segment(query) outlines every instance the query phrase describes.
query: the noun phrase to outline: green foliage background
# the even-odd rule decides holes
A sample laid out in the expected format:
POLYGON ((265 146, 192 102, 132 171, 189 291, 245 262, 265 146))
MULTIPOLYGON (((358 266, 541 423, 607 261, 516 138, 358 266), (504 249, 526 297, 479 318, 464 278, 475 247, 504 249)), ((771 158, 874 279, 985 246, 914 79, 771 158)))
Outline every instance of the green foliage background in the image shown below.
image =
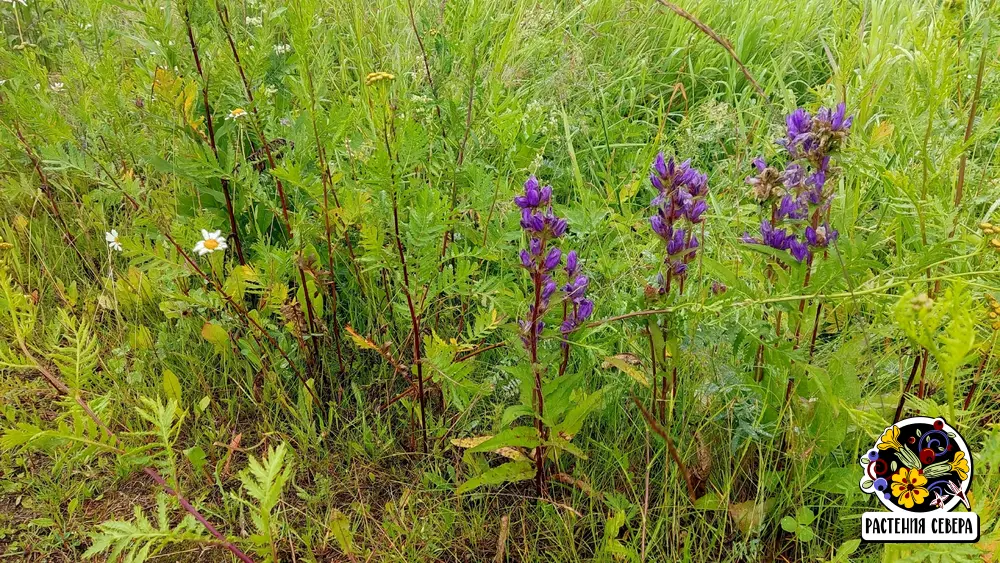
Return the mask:
POLYGON ((178 491, 239 548, 261 561, 574 560, 728 561, 979 560, 997 551, 1000 447, 996 335, 988 297, 1000 294, 1000 241, 979 223, 1000 220, 1000 101, 998 9, 991 1, 701 0, 683 6, 728 41, 768 96, 761 97, 721 46, 661 4, 638 0, 290 0, 199 1, 21 0, 0 3, 0 157, 0 556, 30 562, 167 555, 175 561, 232 557, 176 500, 178 491), (905 413, 947 417, 974 453, 973 505, 983 524, 980 544, 956 547, 859 545, 860 514, 876 503, 858 490, 859 460, 903 404, 905 413), (567 244, 579 250, 597 308, 591 325, 574 335, 568 374, 557 379, 558 338, 544 341, 554 442, 547 497, 536 500, 530 455, 531 380, 515 323, 527 310, 530 288, 515 254, 524 243, 512 199, 530 173, 554 187, 555 211, 569 220, 567 244), (855 117, 850 139, 836 159, 840 168, 831 220, 841 237, 804 286, 805 268, 739 242, 763 216, 744 183, 757 155, 779 160, 785 113, 842 102, 855 117), (709 175, 710 203, 702 254, 682 295, 654 301, 644 295, 661 262, 661 245, 649 228, 649 164, 660 150, 691 162, 709 175), (684 478, 633 402, 650 401, 651 348, 668 350, 677 375, 664 424, 698 493, 691 503, 684 478), (428 454, 423 454, 409 296, 419 317, 428 454), (226 253, 192 254, 202 230, 221 230, 230 243, 226 253), (237 260, 224 191, 228 187, 247 265, 237 260), (793 341, 795 327, 818 336, 814 353, 793 341), (203 74, 195 67, 186 20, 197 43, 203 74), (152 482, 142 468, 156 468, 172 492, 152 482), (43 373, 59 376, 69 392, 54 392, 43 373), (108 249, 105 232, 118 232, 123 252, 108 249), (912 387, 907 383, 916 357, 923 367, 912 387), (234 63, 222 9, 242 65, 234 63), (205 111, 212 114, 215 149, 210 144, 205 111))

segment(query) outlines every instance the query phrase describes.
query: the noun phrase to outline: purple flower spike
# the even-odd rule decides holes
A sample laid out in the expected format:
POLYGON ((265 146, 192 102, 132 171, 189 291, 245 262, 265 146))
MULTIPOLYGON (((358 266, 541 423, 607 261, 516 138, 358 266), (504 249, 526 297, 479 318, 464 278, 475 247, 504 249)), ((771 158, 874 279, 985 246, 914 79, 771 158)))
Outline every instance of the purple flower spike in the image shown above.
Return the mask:
POLYGON ((793 237, 790 239, 789 248, 791 254, 797 261, 801 262, 809 256, 810 252, 807 244, 793 237))
POLYGON ((545 258, 543 265, 545 270, 550 271, 555 269, 559 265, 561 258, 561 250, 557 247, 553 247, 548 253, 545 258))
MULTIPOLYGON (((655 160, 654 159, 653 167, 660 177, 664 177, 668 176, 667 164, 665 160, 663 152, 659 152, 655 160)), ((673 164, 673 159, 671 159, 671 168, 673 164)))
POLYGON ((682 229, 677 229, 673 234, 667 246, 667 253, 671 256, 675 255, 683 251, 685 247, 685 231, 682 229))
MULTIPOLYGON (((528 247, 518 252, 521 265, 529 271, 536 293, 531 300, 539 305, 530 304, 528 310, 528 318, 519 321, 522 342, 530 352, 537 352, 540 334, 544 326, 543 319, 549 307, 549 301, 559 287, 550 274, 558 268, 562 259, 562 250, 552 243, 567 231, 567 220, 556 216, 551 206, 553 193, 551 186, 540 187, 540 183, 535 176, 531 176, 524 184, 524 192, 514 198, 514 202, 521 210, 521 226, 529 237, 528 247)), ((578 259, 575 252, 568 257, 567 271, 571 271, 571 277, 577 278, 578 259)), ((586 284, 585 277, 582 284, 586 284)))
POLYGON ((529 243, 529 248, 532 256, 540 256, 542 251, 542 243, 540 239, 536 238, 532 238, 529 243))
MULTIPOLYGON (((698 239, 690 236, 694 226, 704 221, 707 210, 708 176, 691 167, 691 160, 686 160, 679 163, 672 157, 668 159, 660 152, 652 163, 650 180, 657 193, 651 202, 656 212, 650 219, 651 229, 665 242, 667 258, 663 261, 667 269, 677 276, 684 276, 688 264, 700 246, 698 239)), ((660 281, 658 294, 666 294, 666 283, 660 281)), ((760 169, 766 168, 766 163, 760 158, 760 169)), ((663 272, 658 272, 658 281, 663 279, 663 272)))
POLYGON ((571 278, 575 277, 578 271, 578 256, 576 251, 572 249, 567 255, 566 265, 565 267, 567 275, 571 278))
POLYGON ((524 268, 530 268, 533 263, 531 256, 527 250, 522 249, 519 254, 520 258, 521 264, 524 268))
POLYGON ((656 234, 665 239, 669 239, 671 235, 670 228, 667 223, 659 213, 650 218, 650 223, 653 230, 656 234))
POLYGON ((582 299, 575 315, 577 322, 582 322, 589 318, 593 312, 594 308, 594 301, 587 299, 582 299))
POLYGON ((692 202, 685 206, 685 214, 689 221, 693 223, 700 223, 703 219, 702 215, 707 211, 708 205, 706 201, 701 199, 692 202))

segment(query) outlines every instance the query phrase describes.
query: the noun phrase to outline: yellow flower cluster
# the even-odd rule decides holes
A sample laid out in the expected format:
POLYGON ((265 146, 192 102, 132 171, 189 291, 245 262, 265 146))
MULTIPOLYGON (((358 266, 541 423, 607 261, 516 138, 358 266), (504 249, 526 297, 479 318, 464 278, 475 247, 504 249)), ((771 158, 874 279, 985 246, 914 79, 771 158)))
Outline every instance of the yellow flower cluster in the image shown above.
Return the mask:
POLYGON ((370 86, 375 83, 384 80, 394 80, 395 76, 393 74, 386 72, 379 71, 368 74, 365 80, 366 86, 370 86))
MULTIPOLYGON (((988 222, 982 222, 979 226, 984 235, 1000 235, 1000 226, 994 225, 988 222)), ((1000 250, 1000 236, 994 236, 989 242, 990 246, 997 250, 1000 250)))
POLYGON ((1000 302, 998 302, 996 298, 991 295, 987 294, 988 305, 990 310, 987 316, 992 324, 992 329, 1000 331, 1000 302))

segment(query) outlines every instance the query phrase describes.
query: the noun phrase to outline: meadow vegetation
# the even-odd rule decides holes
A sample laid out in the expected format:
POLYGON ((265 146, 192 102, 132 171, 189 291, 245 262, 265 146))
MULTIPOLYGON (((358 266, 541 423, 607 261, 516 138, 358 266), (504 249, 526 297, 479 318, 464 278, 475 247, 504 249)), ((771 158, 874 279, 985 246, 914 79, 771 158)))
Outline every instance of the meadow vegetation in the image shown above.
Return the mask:
POLYGON ((0 7, 0 392, 0 561, 993 561, 1000 550, 1000 360, 996 353, 1000 322, 1000 7, 991 0, 698 0, 678 5, 656 0, 4 0, 0 7), (969 443, 975 475, 969 500, 982 521, 982 540, 974 545, 876 545, 860 543, 860 513, 880 508, 859 486, 860 461, 891 422, 915 414, 946 419, 969 443))

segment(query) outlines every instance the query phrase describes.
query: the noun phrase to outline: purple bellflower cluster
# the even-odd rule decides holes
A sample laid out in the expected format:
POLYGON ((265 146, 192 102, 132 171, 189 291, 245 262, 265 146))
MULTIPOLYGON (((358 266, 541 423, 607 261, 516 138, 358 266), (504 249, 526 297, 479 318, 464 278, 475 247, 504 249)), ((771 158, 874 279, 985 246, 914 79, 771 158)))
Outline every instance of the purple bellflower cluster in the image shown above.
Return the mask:
POLYGON ((785 149, 792 160, 781 173, 759 156, 752 162, 758 174, 745 180, 752 188, 752 195, 763 204, 770 204, 771 218, 762 220, 759 238, 744 234, 743 242, 760 244, 787 251, 799 262, 810 259, 816 249, 825 248, 837 238, 838 232, 830 227, 826 219, 833 199, 833 190, 826 181, 838 171, 830 166, 830 155, 841 146, 848 135, 854 116, 847 117, 845 104, 841 103, 836 109, 822 108, 813 117, 801 107, 786 117, 786 137, 777 141, 785 149), (802 225, 806 225, 801 234, 797 234, 802 225))
POLYGON ((594 304, 592 300, 586 298, 586 292, 589 282, 588 278, 580 273, 576 250, 568 252, 565 269, 568 281, 564 287, 566 308, 560 330, 563 336, 563 348, 568 347, 566 337, 584 323, 592 315, 594 308, 594 304))
POLYGON ((557 284, 551 275, 560 265, 562 258, 561 249, 551 243, 563 235, 567 228, 567 221, 554 215, 551 204, 552 190, 551 186, 540 187, 537 179, 532 175, 524 184, 524 195, 515 196, 514 202, 521 210, 521 226, 529 236, 529 248, 520 250, 520 264, 530 272, 534 291, 534 303, 529 306, 528 319, 519 321, 522 333, 522 341, 532 356, 532 362, 537 361, 537 340, 544 327, 543 317, 548 309, 552 295, 557 291, 557 284))
POLYGON ((649 178, 657 193, 651 203, 656 212, 650 219, 652 230, 665 242, 667 253, 665 260, 667 275, 665 281, 661 272, 657 277, 661 293, 669 293, 672 277, 682 280, 686 275, 689 262, 694 258, 700 243, 694 232, 696 227, 704 222, 704 215, 708 208, 706 197, 708 190, 707 175, 690 166, 690 160, 677 164, 673 158, 666 160, 661 151, 654 160, 649 178))
MULTIPOLYGON (((543 320, 558 286, 553 276, 562 262, 563 255, 561 249, 553 243, 567 231, 567 221, 555 215, 551 207, 552 190, 551 186, 540 187, 537 179, 533 175, 524 184, 524 194, 514 197, 514 203, 522 210, 521 226, 529 236, 529 247, 520 251, 520 263, 530 273, 534 290, 534 303, 529 305, 528 318, 519 321, 522 341, 532 356, 532 361, 537 361, 537 341, 545 325, 543 320)), ((568 280, 562 288, 565 295, 564 317, 560 327, 564 349, 567 345, 565 337, 581 326, 594 312, 594 302, 586 297, 589 279, 580 272, 579 259, 575 250, 566 254, 565 271, 568 280)))

